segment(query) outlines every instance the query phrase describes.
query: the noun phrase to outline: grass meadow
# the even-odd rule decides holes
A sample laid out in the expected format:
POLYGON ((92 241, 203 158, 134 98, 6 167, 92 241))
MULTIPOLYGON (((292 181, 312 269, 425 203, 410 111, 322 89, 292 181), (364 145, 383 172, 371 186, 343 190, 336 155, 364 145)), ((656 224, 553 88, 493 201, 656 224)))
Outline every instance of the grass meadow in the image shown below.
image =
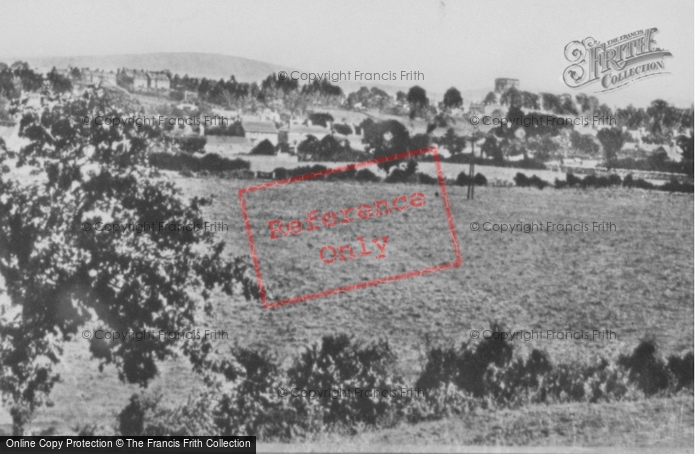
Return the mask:
MULTIPOLYGON (((346 332, 364 340, 387 338, 399 355, 399 369, 405 376, 416 378, 430 346, 468 341, 472 330, 484 331, 496 320, 512 331, 573 331, 613 330, 617 339, 515 341, 523 355, 536 347, 547 351, 555 362, 631 351, 643 337, 654 337, 664 354, 681 352, 693 347, 693 196, 619 188, 579 190, 477 187, 475 200, 467 201, 467 187, 447 186, 463 262, 461 267, 272 309, 263 309, 261 302, 217 295, 214 299, 214 317, 200 319, 201 329, 226 330, 230 339, 216 343, 221 352, 231 345, 266 347, 285 359, 327 334, 346 332), (482 231, 485 222, 513 224, 534 222, 571 224, 613 222, 616 231, 504 233, 482 231), (479 223, 479 231, 471 230, 472 223, 479 223)), ((611 444, 692 444, 693 398, 684 396, 605 406, 586 404, 535 408, 468 420, 456 419, 427 423, 404 430, 394 428, 371 436, 379 443, 425 441, 464 444, 572 444, 596 446, 611 444), (623 432, 614 435, 603 428, 607 419, 623 432), (509 431, 526 438, 521 442, 504 433, 509 431), (662 419, 665 430, 650 430, 662 419), (636 423, 623 424, 627 412, 636 423)), ((436 264, 451 255, 445 250, 446 218, 439 210, 425 215, 396 216, 390 225, 393 231, 409 220, 411 229, 392 237, 389 244, 400 246, 400 252, 379 267, 374 258, 360 258, 330 269, 299 260, 297 251, 340 240, 341 230, 313 240, 300 235, 296 248, 261 250, 271 281, 280 282, 280 292, 302 287, 322 289, 337 282, 350 283, 379 277, 376 273, 414 269, 415 264, 436 264)), ((33 422, 39 428, 55 427, 60 434, 79 424, 98 422, 108 432, 111 422, 137 388, 119 383, 114 369, 107 367, 102 374, 88 354, 88 341, 77 339, 69 344, 59 367, 64 381, 53 390, 54 407, 42 409, 33 422)), ((363 200, 369 202, 397 194, 425 193, 430 206, 436 200, 437 186, 372 183, 312 181, 286 188, 284 203, 250 211, 252 222, 260 225, 292 203, 324 209, 343 208, 328 201, 363 200)), ((238 189, 255 182, 211 177, 187 178, 167 172, 188 196, 215 196, 214 204, 206 209, 209 220, 228 223, 228 231, 218 233, 231 257, 250 254, 238 197, 238 189)), ((162 363, 161 374, 151 387, 164 393, 166 403, 182 404, 198 383, 185 358, 162 363)), ((10 424, 6 412, 1 413, 0 423, 10 424)))

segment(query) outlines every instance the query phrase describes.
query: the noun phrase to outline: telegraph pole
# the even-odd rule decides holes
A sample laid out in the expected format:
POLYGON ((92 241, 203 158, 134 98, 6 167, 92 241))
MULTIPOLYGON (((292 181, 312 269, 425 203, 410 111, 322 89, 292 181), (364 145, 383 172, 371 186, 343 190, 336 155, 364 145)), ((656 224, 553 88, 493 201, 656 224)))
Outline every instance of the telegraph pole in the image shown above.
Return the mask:
POLYGON ((475 176, 475 149, 474 145, 477 138, 475 133, 472 133, 470 137, 471 146, 472 152, 472 157, 470 161, 469 176, 469 180, 467 198, 469 200, 474 200, 475 180, 474 182, 475 176))

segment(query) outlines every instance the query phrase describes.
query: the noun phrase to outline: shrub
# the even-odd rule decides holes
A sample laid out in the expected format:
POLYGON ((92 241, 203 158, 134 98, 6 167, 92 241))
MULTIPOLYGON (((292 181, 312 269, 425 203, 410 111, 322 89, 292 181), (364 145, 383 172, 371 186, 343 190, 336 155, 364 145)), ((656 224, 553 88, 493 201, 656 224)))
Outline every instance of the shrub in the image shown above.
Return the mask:
POLYGON ((530 170, 547 170, 547 165, 539 161, 530 158, 517 161, 510 161, 476 157, 472 157, 471 153, 459 153, 444 159, 445 162, 453 163, 466 164, 473 162, 477 165, 491 166, 511 168, 520 168, 530 170))
POLYGON ((679 183, 676 179, 672 179, 671 181, 666 183, 659 188, 662 190, 671 192, 688 193, 694 193, 694 184, 688 183, 679 183))
POLYGON ((353 128, 350 126, 346 124, 333 124, 333 128, 332 129, 336 132, 343 135, 349 135, 353 133, 353 128))
POLYGON ((377 182, 381 180, 381 178, 375 174, 370 170, 365 168, 358 171, 354 178, 358 181, 365 182, 377 182))
POLYGON ((694 352, 689 352, 682 358, 675 355, 670 356, 668 360, 668 369, 675 379, 677 390, 684 388, 693 389, 694 383, 694 352))
POLYGON ((386 177, 385 182, 388 183, 405 183, 410 182, 413 176, 415 175, 418 163, 411 158, 405 168, 398 167, 393 170, 390 175, 386 177))
POLYGON ((694 193, 694 184, 690 183, 680 183, 675 178, 668 182, 660 186, 657 186, 643 179, 635 179, 631 173, 626 175, 626 176, 622 182, 622 186, 628 188, 653 189, 661 190, 671 192, 690 193, 694 193))
MULTIPOLYGON (((305 174, 318 173, 327 170, 327 167, 317 164, 313 166, 303 166, 292 169, 287 169, 287 173, 288 177, 293 177, 307 175, 305 174)), ((314 179, 322 179, 321 177, 317 177, 314 179)))
POLYGON ((581 186, 582 184, 582 179, 578 177, 576 177, 573 173, 569 172, 566 176, 566 182, 568 186, 572 187, 581 186))
MULTIPOLYGON (((466 174, 464 172, 460 172, 457 177, 456 182, 457 186, 467 186, 471 183, 471 178, 466 174)), ((480 173, 477 173, 474 177, 474 184, 478 186, 485 186, 489 183, 486 177, 480 173)))
POLYGON ((281 168, 275 168, 272 173, 273 173, 273 178, 277 180, 285 179, 288 178, 288 172, 286 168, 283 168, 279 167, 281 168))
POLYGON ((165 407, 161 405, 162 396, 157 394, 150 394, 144 392, 131 395, 129 404, 118 414, 118 433, 124 436, 202 436, 212 433, 213 427, 209 418, 210 410, 207 406, 207 399, 189 399, 185 405, 173 408, 165 407))
POLYGON ((417 174, 418 176, 419 183, 424 184, 431 185, 438 184, 438 179, 424 173, 420 172, 417 174))
POLYGON ((409 386, 392 371, 397 357, 386 340, 362 343, 344 334, 323 337, 321 342, 308 347, 285 372, 277 359, 265 350, 233 348, 229 357, 207 360, 205 379, 207 389, 181 406, 170 408, 162 407, 160 396, 144 393, 132 395, 129 404, 118 414, 118 430, 123 435, 163 435, 254 434, 265 440, 270 439, 290 440, 296 436, 316 432, 322 423, 334 431, 353 431, 359 425, 382 427, 404 420, 411 422, 437 419, 491 405, 510 407, 534 403, 599 402, 633 398, 694 388, 694 354, 689 352, 682 356, 671 355, 666 362, 659 354, 655 343, 643 340, 630 355, 622 355, 615 361, 603 358, 587 364, 575 363, 553 364, 545 351, 535 349, 526 357, 515 357, 513 340, 496 334, 509 331, 496 324, 491 325, 492 337, 454 347, 431 348, 414 387, 421 389, 422 395, 407 399, 398 396, 370 397, 355 394, 355 389, 368 390, 396 389, 409 386), (314 398, 289 399, 278 395, 279 388, 316 391, 327 394, 314 398), (333 396, 328 390, 350 390, 333 396))
POLYGON ((256 144, 250 152, 251 155, 275 155, 276 151, 274 145, 267 139, 266 139, 256 144))
MULTIPOLYGON (((321 343, 308 348, 288 371, 289 383, 299 389, 312 389, 321 390, 330 388, 339 389, 390 389, 402 386, 401 380, 391 373, 391 368, 396 360, 396 356, 386 340, 363 345, 346 335, 324 336, 321 343)), ((334 425, 352 425, 358 423, 377 425, 391 421, 396 411, 400 411, 403 404, 402 399, 378 397, 369 397, 362 395, 345 397, 295 401, 298 412, 303 415, 308 415, 311 408, 318 407, 324 423, 334 425)))
POLYGON ((256 351, 251 349, 231 348, 231 358, 219 359, 208 363, 208 369, 216 375, 210 376, 208 381, 213 391, 208 398, 214 400, 211 415, 217 433, 222 435, 251 434, 262 437, 273 435, 286 439, 290 439, 297 420, 288 400, 277 397, 276 390, 287 385, 283 381, 276 359, 265 350, 256 351))
POLYGON ((206 138, 201 136, 188 136, 184 137, 179 137, 175 139, 175 143, 179 146, 180 150, 187 153, 204 153, 204 148, 206 144, 206 138))
POLYGON ((676 162, 668 159, 664 160, 654 159, 654 154, 645 159, 626 158, 618 159, 610 163, 611 168, 620 169, 644 171, 653 171, 673 173, 693 174, 692 163, 690 166, 688 161, 676 162))
POLYGON ((319 113, 310 113, 308 116, 309 121, 314 125, 325 127, 330 123, 332 123, 334 120, 333 116, 324 112, 319 113))
POLYGON ((332 181, 335 180, 354 180, 357 172, 353 164, 349 164, 347 169, 341 172, 328 174, 326 177, 327 179, 332 181))
POLYGON ((200 158, 189 154, 182 153, 174 154, 161 152, 159 153, 151 153, 149 156, 149 163, 153 166, 163 170, 184 171, 190 171, 194 172, 207 171, 216 172, 221 171, 244 170, 250 169, 250 162, 237 158, 233 160, 222 157, 217 154, 209 153, 200 158))
POLYGON ((654 342, 650 340, 643 340, 636 348, 630 356, 622 355, 617 362, 629 370, 631 380, 638 385, 645 394, 650 395, 655 394, 669 387, 670 379, 663 360, 658 354, 658 348, 654 342))
POLYGON ((475 176, 474 181, 475 185, 480 186, 487 186, 488 182, 487 178, 482 174, 478 172, 475 176))
POLYGON ((523 187, 530 187, 534 186, 541 190, 545 187, 550 185, 549 183, 540 179, 537 175, 533 175, 533 176, 529 178, 525 175, 521 173, 517 173, 514 179, 516 186, 523 187))
MULTIPOLYGON (((512 343, 506 339, 483 338, 476 346, 464 344, 459 348, 434 348, 428 354, 428 360, 416 383, 430 395, 432 390, 441 388, 451 383, 469 396, 486 399, 501 405, 547 402, 589 402, 612 401, 635 396, 636 392, 652 395, 665 390, 676 391, 685 388, 693 389, 694 357, 691 351, 683 357, 671 356, 666 362, 659 356, 655 344, 646 340, 641 342, 631 355, 621 355, 616 362, 602 359, 590 364, 569 363, 556 365, 551 363, 545 352, 533 350, 526 361, 521 358, 514 359, 512 343)), ((490 329, 495 333, 501 331, 497 325, 490 329)))

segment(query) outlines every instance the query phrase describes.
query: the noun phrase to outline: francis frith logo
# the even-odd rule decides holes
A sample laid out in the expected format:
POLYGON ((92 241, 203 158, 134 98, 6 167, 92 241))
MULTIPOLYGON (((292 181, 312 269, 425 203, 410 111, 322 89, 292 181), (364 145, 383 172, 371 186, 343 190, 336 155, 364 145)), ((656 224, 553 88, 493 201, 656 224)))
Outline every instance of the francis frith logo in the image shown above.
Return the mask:
POLYGON ((657 75, 670 74, 666 69, 664 58, 672 56, 670 52, 658 47, 654 38, 657 28, 651 28, 644 30, 638 30, 612 39, 605 42, 601 42, 589 37, 581 41, 572 41, 565 48, 565 56, 572 64, 566 68, 563 74, 564 81, 569 87, 579 88, 593 84, 600 84, 600 89, 597 93, 610 91, 621 88, 641 79, 657 75))

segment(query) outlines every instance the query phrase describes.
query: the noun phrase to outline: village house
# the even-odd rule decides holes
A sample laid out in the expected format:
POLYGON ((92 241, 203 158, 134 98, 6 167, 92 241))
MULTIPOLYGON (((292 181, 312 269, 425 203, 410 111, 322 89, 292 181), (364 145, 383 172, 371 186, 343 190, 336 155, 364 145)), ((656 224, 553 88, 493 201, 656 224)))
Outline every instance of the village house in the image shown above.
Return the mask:
POLYGON ((141 70, 124 69, 117 72, 116 79, 123 86, 129 86, 133 89, 170 90, 170 79, 165 72, 152 72, 141 70))
POLYGON ((82 79, 85 83, 97 85, 112 86, 116 86, 117 82, 116 74, 113 72, 109 72, 101 70, 94 70, 86 69, 81 72, 82 79))
POLYGON ((254 145, 266 139, 276 146, 279 142, 278 131, 274 123, 269 121, 252 121, 243 119, 242 124, 246 134, 246 136, 254 145))
POLYGON ((149 88, 159 90, 170 90, 170 78, 163 72, 150 72, 146 74, 149 78, 149 88))
POLYGON ((495 94, 501 94, 511 88, 519 89, 519 79, 503 78, 497 78, 495 81, 495 94))
POLYGON ((327 135, 333 133, 330 129, 315 125, 295 124, 290 124, 281 131, 285 132, 287 143, 291 151, 295 153, 299 144, 305 140, 309 135, 314 137, 319 140, 323 139, 327 135))

